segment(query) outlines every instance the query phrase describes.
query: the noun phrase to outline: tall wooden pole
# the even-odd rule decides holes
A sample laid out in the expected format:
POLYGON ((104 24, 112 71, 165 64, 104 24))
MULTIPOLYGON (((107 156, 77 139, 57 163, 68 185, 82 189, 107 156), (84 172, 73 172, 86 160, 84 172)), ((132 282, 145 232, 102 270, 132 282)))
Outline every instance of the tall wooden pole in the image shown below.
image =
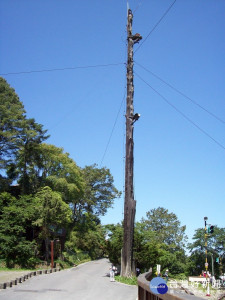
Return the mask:
POLYGON ((51 240, 51 267, 53 270, 54 266, 54 240, 51 240))
POLYGON ((123 243, 121 267, 121 275, 125 277, 130 277, 134 273, 133 266, 133 250, 134 228, 134 224, 136 208, 136 201, 134 200, 133 181, 133 161, 134 163, 133 152, 134 145, 133 138, 133 125, 135 121, 139 118, 139 114, 134 114, 133 103, 134 88, 133 81, 133 45, 141 40, 142 37, 138 34, 132 35, 132 26, 133 16, 132 11, 128 8, 127 27, 128 53, 127 56, 127 97, 126 120, 126 150, 125 173, 125 189, 124 212, 124 232, 123 243))

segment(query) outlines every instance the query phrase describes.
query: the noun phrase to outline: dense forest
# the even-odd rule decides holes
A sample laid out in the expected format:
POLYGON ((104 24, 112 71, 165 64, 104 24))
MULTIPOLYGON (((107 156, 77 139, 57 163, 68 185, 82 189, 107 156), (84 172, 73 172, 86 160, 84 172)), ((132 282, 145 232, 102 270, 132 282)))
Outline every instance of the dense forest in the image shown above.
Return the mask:
MULTIPOLYGON (((81 168, 76 163, 62 148, 47 143, 49 136, 44 128, 33 119, 27 118, 25 109, 14 89, 10 86, 4 78, 0 78, 0 260, 5 263, 7 267, 21 266, 27 268, 33 268, 42 261, 49 262, 51 253, 50 244, 54 240, 55 249, 54 254, 56 259, 74 264, 78 259, 95 259, 106 255, 115 264, 120 264, 123 233, 123 224, 102 225, 100 219, 113 204, 114 200, 122 195, 114 185, 113 177, 108 168, 100 168, 95 164, 81 168)), ((187 243, 187 238, 185 233, 186 227, 181 225, 176 215, 163 207, 149 209, 145 218, 135 224, 134 249, 135 266, 144 271, 161 263, 162 270, 169 269, 170 273, 182 276, 200 274, 204 268, 205 258, 204 228, 197 229, 193 238, 193 243, 187 243)), ((208 235, 208 260, 210 271, 213 261, 216 274, 224 273, 225 251, 225 228, 219 228, 215 225, 214 232, 208 235)))

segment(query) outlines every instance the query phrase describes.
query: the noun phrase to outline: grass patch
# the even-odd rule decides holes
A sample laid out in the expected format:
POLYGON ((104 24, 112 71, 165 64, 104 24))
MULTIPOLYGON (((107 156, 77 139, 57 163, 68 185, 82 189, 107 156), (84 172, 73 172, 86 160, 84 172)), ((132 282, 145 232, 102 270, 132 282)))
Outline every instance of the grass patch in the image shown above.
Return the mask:
POLYGON ((126 278, 128 277, 123 277, 119 275, 117 275, 116 277, 115 275, 115 280, 122 283, 130 285, 137 285, 137 277, 133 276, 133 277, 126 278))
POLYGON ((19 271, 32 271, 35 269, 28 269, 18 268, 20 267, 16 268, 12 268, 0 267, 0 271, 16 271, 14 272, 19 271))
POLYGON ((0 271, 32 271, 33 269, 32 267, 28 268, 23 268, 20 266, 16 264, 15 263, 14 267, 10 267, 12 268, 6 266, 6 263, 4 259, 0 259, 0 271))

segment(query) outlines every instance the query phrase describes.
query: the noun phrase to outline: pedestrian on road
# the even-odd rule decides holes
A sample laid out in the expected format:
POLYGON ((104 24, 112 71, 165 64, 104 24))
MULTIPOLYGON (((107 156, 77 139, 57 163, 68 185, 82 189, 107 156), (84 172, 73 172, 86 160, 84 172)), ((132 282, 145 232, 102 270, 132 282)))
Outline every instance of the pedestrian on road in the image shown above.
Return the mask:
POLYGON ((110 268, 110 280, 111 282, 115 282, 115 274, 116 268, 112 263, 112 266, 110 268))
POLYGON ((164 273, 166 284, 168 281, 168 274, 169 270, 167 269, 166 268, 165 275, 164 273))

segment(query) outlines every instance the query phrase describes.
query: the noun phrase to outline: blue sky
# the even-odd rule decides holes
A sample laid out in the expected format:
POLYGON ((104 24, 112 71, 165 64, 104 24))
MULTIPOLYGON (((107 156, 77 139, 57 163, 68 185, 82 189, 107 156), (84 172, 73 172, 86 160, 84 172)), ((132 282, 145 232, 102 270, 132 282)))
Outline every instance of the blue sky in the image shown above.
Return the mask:
MULTIPOLYGON (((182 225, 187 225, 187 234, 191 239, 196 229, 204 226, 203 218, 207 215, 209 223, 224 227, 225 199, 225 60, 225 0, 177 0, 163 19, 158 22, 174 1, 164 0, 129 0, 129 6, 134 13, 133 33, 141 33, 144 42, 134 46, 134 89, 134 110, 142 115, 135 125, 135 164, 134 168, 135 196, 137 203, 136 221, 139 221, 151 209, 161 206, 176 214, 182 225), (187 96, 189 100, 167 85, 169 84, 187 96), (165 84, 150 72, 164 80, 165 84)), ((95 163, 109 168, 115 180, 116 187, 122 191, 124 184, 124 152, 126 80, 126 27, 127 1, 117 0, 61 0, 0 0, 0 73, 16 91, 24 105, 29 117, 33 117, 47 129, 51 137, 47 142, 63 148, 82 167, 95 163), (43 71, 39 72, 22 73, 30 71, 43 71)), ((103 224, 120 222, 123 218, 123 197, 120 198, 102 219, 103 224)))

